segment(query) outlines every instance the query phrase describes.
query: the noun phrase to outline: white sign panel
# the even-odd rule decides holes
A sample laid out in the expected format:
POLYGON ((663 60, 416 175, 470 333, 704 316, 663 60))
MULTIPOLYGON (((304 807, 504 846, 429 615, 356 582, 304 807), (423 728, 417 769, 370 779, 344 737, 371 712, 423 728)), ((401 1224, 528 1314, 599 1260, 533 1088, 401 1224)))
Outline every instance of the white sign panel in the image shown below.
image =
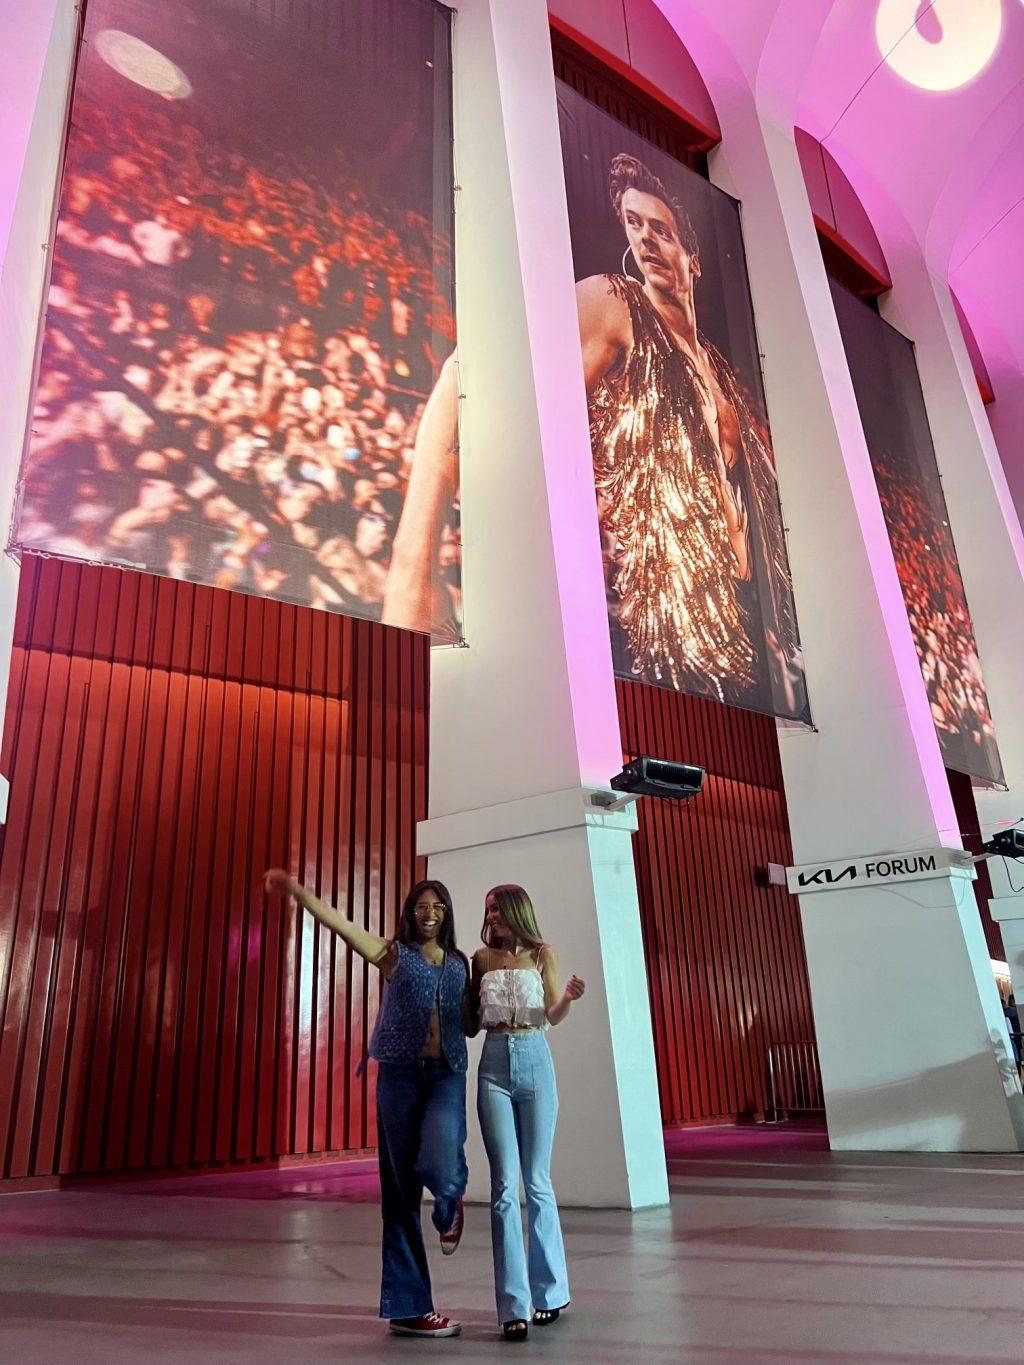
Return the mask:
POLYGON ((876 854, 870 858, 848 859, 789 867, 787 871, 787 886, 790 893, 802 895, 829 890, 856 889, 953 875, 973 881, 976 874, 971 855, 960 849, 939 848, 920 852, 876 854))

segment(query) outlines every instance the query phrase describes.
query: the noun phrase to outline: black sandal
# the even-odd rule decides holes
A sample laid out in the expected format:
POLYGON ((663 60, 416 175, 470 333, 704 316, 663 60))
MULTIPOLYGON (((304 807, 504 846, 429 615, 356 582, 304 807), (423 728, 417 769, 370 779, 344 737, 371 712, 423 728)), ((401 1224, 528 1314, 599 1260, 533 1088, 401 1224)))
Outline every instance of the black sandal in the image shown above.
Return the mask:
POLYGON ((533 1314, 532 1321, 535 1326, 543 1326, 552 1324, 559 1319, 561 1313, 569 1305, 565 1304, 560 1308, 549 1310, 535 1310, 533 1314))
POLYGON ((518 1343, 525 1342, 528 1337, 528 1323, 524 1320, 513 1320, 502 1324, 503 1337, 506 1341, 518 1343))

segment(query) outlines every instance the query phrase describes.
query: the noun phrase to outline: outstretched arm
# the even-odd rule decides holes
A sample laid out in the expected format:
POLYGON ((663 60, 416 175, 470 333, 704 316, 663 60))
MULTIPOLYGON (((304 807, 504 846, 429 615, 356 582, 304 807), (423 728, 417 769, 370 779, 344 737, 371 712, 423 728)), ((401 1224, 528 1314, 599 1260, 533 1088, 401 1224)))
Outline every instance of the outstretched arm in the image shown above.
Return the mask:
POLYGON ((384 593, 381 619, 384 624, 419 630, 443 628, 449 616, 447 601, 437 576, 440 539, 446 517, 454 501, 457 473, 458 386, 454 355, 444 362, 438 381, 425 406, 416 437, 409 485, 394 543, 384 593))
POLYGON ((370 933, 343 916, 335 909, 321 901, 283 869, 272 869, 265 874, 265 887, 268 893, 276 893, 293 897, 323 925, 338 936, 359 955, 372 964, 386 970, 392 959, 392 943, 383 937, 370 933))

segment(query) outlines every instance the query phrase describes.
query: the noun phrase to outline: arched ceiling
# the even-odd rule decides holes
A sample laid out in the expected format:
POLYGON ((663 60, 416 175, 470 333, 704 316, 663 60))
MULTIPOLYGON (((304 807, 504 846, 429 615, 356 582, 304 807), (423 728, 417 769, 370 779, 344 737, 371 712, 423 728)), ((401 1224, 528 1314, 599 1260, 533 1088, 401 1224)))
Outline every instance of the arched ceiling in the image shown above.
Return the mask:
POLYGON ((1024 404, 1024 272, 1019 265, 1024 241, 1024 0, 744 0, 740 5, 714 0, 656 0, 698 63, 713 100, 727 99, 738 78, 756 90, 760 108, 770 118, 799 125, 823 142, 849 176, 886 247, 886 235, 913 236, 936 274, 946 276, 964 306, 989 369, 997 399, 1024 404))

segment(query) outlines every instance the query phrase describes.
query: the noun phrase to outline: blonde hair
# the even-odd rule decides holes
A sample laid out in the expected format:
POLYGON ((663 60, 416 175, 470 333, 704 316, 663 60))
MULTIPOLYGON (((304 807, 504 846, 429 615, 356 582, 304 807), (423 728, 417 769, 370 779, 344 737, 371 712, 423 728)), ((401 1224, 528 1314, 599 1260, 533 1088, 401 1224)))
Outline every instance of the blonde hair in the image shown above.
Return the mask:
MULTIPOLYGON (((524 888, 515 884, 504 884, 492 888, 485 898, 485 906, 493 900, 506 926, 520 943, 537 952, 547 946, 540 932, 532 902, 524 888)), ((486 918, 482 932, 482 941, 490 948, 486 918)))

